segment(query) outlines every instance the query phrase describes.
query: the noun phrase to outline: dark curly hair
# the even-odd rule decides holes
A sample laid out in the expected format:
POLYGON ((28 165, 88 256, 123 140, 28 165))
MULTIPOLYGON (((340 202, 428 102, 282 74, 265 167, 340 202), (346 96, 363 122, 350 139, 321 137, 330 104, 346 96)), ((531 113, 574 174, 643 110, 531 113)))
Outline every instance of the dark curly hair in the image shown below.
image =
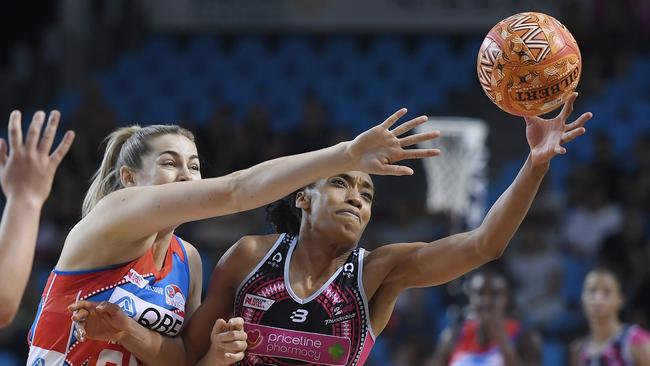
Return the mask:
POLYGON ((301 189, 277 201, 266 206, 266 221, 272 225, 277 233, 286 233, 292 235, 296 235, 299 233, 302 216, 301 210, 295 206, 296 194, 303 190, 301 189))

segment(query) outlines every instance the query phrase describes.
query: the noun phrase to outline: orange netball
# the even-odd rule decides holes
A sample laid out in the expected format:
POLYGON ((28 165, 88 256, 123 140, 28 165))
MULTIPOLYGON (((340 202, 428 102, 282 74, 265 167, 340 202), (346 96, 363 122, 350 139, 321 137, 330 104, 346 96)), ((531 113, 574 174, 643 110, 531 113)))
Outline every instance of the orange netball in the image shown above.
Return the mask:
POLYGON ((582 67, 581 56, 577 43, 567 28, 554 18, 545 14, 533 12, 526 12, 513 15, 499 22, 489 31, 480 48, 477 61, 478 78, 484 91, 493 102, 506 112, 519 116, 530 116, 544 114, 561 106, 569 94, 577 87, 582 67))

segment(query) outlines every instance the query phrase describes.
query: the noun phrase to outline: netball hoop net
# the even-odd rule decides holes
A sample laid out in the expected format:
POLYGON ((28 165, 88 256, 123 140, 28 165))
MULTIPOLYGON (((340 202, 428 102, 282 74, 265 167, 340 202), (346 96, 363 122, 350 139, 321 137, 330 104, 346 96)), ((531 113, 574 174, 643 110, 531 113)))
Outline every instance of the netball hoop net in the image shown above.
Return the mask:
POLYGON ((450 229, 452 233, 467 229, 473 229, 480 224, 485 214, 485 203, 487 196, 487 175, 488 149, 486 143, 488 132, 488 126, 483 120, 458 117, 430 117, 427 122, 417 127, 417 133, 439 130, 442 134, 437 139, 420 144, 420 148, 440 148, 441 156, 423 159, 423 163, 427 177, 427 208, 429 212, 434 213, 444 212, 450 215, 451 225, 450 229))

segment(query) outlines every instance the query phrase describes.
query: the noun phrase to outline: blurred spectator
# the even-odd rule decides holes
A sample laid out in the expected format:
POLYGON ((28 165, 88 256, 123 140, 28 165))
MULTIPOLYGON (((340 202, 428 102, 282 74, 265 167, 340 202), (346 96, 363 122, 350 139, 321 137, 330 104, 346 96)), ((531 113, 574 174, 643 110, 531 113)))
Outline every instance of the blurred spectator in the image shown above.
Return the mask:
POLYGON ((634 150, 633 167, 630 173, 624 177, 621 189, 624 193, 623 199, 626 204, 638 207, 644 211, 646 215, 650 214, 650 134, 646 134, 638 136, 634 144, 634 150))
POLYGON ((622 221, 622 213, 620 207, 608 200, 606 188, 597 178, 592 170, 583 169, 575 171, 569 184, 574 193, 575 201, 575 207, 570 208, 562 226, 563 244, 570 253, 580 258, 593 258, 599 250, 605 238, 621 229, 622 221))
POLYGON ((202 174, 207 177, 212 177, 219 176, 230 173, 234 171, 233 165, 234 155, 236 153, 237 141, 233 141, 234 134, 233 130, 237 128, 237 121, 234 119, 232 107, 228 105, 218 107, 213 113, 212 116, 205 126, 196 134, 197 142, 197 146, 203 156, 202 161, 202 174))
POLYGON ((383 217, 377 217, 381 222, 372 225, 375 229, 363 239, 367 243, 367 247, 371 249, 386 243, 398 243, 415 242, 429 240, 433 234, 433 230, 434 224, 431 219, 422 212, 422 208, 412 204, 413 202, 405 197, 399 197, 402 199, 397 199, 391 200, 386 206, 390 207, 390 213, 384 213, 383 217))
POLYGON ((292 154, 300 153, 319 148, 325 147, 331 133, 330 127, 331 123, 326 109, 319 99, 314 95, 308 95, 303 99, 302 112, 302 118, 299 124, 290 134, 291 148, 289 152, 292 154))
POLYGON ((616 268, 626 268, 621 279, 625 284, 633 286, 639 285, 640 281, 650 274, 650 269, 648 266, 650 259, 648 251, 648 241, 645 226, 647 220, 638 208, 628 207, 624 214, 623 224, 620 230, 606 238, 598 254, 598 262, 602 265, 612 266, 616 268))
POLYGON ((527 217, 513 240, 511 248, 506 255, 507 266, 516 285, 514 293, 518 308, 525 310, 525 319, 533 326, 540 329, 556 319, 564 310, 565 306, 562 294, 562 287, 563 269, 560 255, 553 245, 552 228, 544 225, 542 218, 534 215, 527 217))
POLYGON ((620 200, 620 181, 622 174, 622 170, 616 159, 616 155, 612 147, 611 140, 603 133, 598 133, 593 140, 594 142, 594 158, 590 165, 590 169, 592 173, 594 181, 598 182, 602 185, 606 192, 606 199, 609 201, 620 200))
POLYGON ((34 58, 32 49, 25 43, 20 43, 12 49, 11 58, 11 75, 10 86, 13 91, 12 100, 14 104, 13 108, 23 108, 33 102, 30 98, 32 76, 34 72, 34 58))
POLYGON ((249 111, 243 127, 235 130, 235 143, 229 143, 229 147, 234 150, 232 154, 233 166, 234 170, 244 169, 262 161, 266 150, 268 146, 274 139, 274 133, 269 123, 269 118, 267 110, 262 105, 253 105, 249 111))
MULTIPOLYGON (((80 105, 68 120, 69 126, 77 133, 78 139, 78 143, 71 151, 70 159, 74 162, 77 169, 76 174, 81 175, 82 179, 90 179, 94 171, 95 163, 101 159, 101 151, 100 146, 106 136, 108 136, 117 126, 117 118, 113 109, 104 100, 102 91, 99 85, 89 80, 84 87, 82 100, 80 105)), ((131 124, 136 123, 135 121, 123 121, 123 123, 131 124)))

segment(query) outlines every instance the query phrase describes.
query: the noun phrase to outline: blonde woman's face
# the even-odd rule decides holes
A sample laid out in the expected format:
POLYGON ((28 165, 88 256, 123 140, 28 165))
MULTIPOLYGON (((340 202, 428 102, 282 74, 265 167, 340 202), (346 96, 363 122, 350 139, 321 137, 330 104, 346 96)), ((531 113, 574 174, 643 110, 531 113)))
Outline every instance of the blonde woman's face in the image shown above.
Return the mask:
POLYGON ((620 287, 617 281, 611 274, 604 272, 590 272, 585 280, 582 295, 582 301, 585 314, 588 318, 593 319, 611 316, 617 316, 623 304, 623 299, 621 293, 620 287))
POLYGON ((142 158, 142 168, 134 173, 134 183, 139 186, 152 185, 156 185, 175 182, 197 180, 201 179, 200 166, 196 145, 186 137, 178 134, 167 134, 151 139, 148 143, 152 151, 142 158))

